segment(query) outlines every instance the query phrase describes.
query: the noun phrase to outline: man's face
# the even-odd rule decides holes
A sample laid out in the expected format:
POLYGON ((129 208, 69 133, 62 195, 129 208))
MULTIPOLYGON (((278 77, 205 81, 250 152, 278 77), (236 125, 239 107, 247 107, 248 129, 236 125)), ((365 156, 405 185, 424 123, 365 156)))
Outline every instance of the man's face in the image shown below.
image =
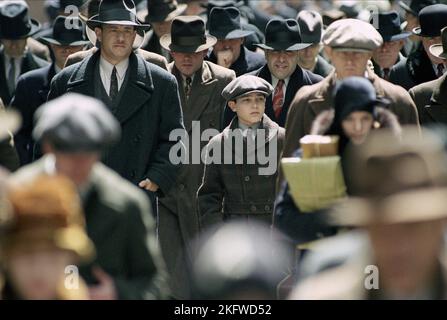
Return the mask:
POLYGON ((64 152, 54 151, 56 162, 56 169, 57 173, 67 176, 74 183, 79 187, 81 187, 87 183, 92 169, 95 164, 100 158, 99 154, 95 152, 86 152, 68 153, 64 152))
POLYGON ((316 58, 321 48, 321 44, 313 44, 313 45, 304 49, 298 51, 298 59, 299 57, 298 63, 301 67, 309 69, 310 67, 314 66, 316 58))
POLYGON ((152 27, 153 27, 154 31, 158 38, 166 34, 169 34, 171 31, 172 20, 169 21, 157 22, 155 22, 151 23, 152 27))
POLYGON ((55 62, 58 67, 62 69, 65 64, 66 60, 68 56, 74 53, 78 52, 82 50, 84 46, 63 46, 52 44, 51 43, 51 48, 53 53, 55 57, 55 62))
POLYGON ((421 285, 427 285, 430 278, 434 274, 438 256, 441 250, 443 239, 443 235, 445 228, 445 222, 437 221, 402 224, 386 225, 379 225, 368 228, 375 258, 380 274, 380 285, 389 292, 401 296, 414 294, 416 290, 420 289, 421 285))
POLYGON ((193 53, 171 52, 171 55, 177 68, 183 75, 188 77, 193 75, 197 71, 201 68, 202 64, 207 53, 207 50, 204 51, 193 53))
POLYGON ((95 32, 97 37, 101 44, 101 52, 111 64, 116 64, 120 62, 129 57, 133 49, 132 47, 136 36, 136 32, 135 28, 131 26, 115 25, 103 25, 102 28, 95 28, 95 32))
POLYGON ((238 119, 240 123, 250 126, 257 123, 261 121, 265 110, 265 105, 266 99, 264 95, 259 93, 254 92, 243 96, 235 101, 229 101, 228 104, 232 111, 237 113, 238 119))
POLYGON ((268 67, 272 75, 281 80, 288 78, 295 70, 297 66, 298 62, 298 51, 280 51, 266 50, 266 58, 268 67))
POLYGON ((12 40, 2 39, 1 41, 4 46, 5 53, 11 57, 16 58, 23 56, 27 43, 27 39, 12 40))
POLYGON ((442 43, 442 39, 439 35, 438 37, 421 37, 424 48, 428 56, 433 64, 439 64, 443 63, 443 60, 436 57, 431 54, 429 50, 430 46, 434 44, 438 44, 442 43))
POLYGON ((231 64, 233 63, 239 58, 241 50, 241 47, 244 41, 244 38, 239 38, 235 39, 223 40, 218 40, 213 49, 214 54, 218 57, 220 52, 228 52, 231 57, 231 64))
POLYGON ((406 40, 398 40, 396 41, 392 41, 384 42, 381 47, 373 51, 373 59, 382 69, 387 68, 391 68, 396 62, 398 58, 400 50, 401 50, 406 40))
POLYGON ((341 51, 333 49, 329 47, 325 47, 326 53, 331 61, 332 65, 335 67, 338 79, 343 79, 352 76, 358 76, 363 77, 365 73, 368 61, 372 56, 372 52, 341 51))

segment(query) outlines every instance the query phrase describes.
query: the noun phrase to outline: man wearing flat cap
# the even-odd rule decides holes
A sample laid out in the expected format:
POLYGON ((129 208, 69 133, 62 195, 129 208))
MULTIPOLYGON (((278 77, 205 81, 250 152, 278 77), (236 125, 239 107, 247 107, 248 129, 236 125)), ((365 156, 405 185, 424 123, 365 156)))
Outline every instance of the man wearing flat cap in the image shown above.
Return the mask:
POLYGON ((246 30, 242 29, 240 18, 240 11, 235 7, 214 7, 211 11, 208 20, 208 24, 209 34, 217 38, 217 41, 207 59, 212 62, 235 71, 236 77, 256 70, 260 68, 265 64, 265 60, 262 54, 251 51, 244 46, 244 39, 249 35, 254 33, 254 31, 246 30))
POLYGON ((250 74, 263 78, 275 88, 272 96, 267 99, 266 108, 265 112, 269 118, 278 123, 281 127, 285 127, 286 118, 290 105, 297 91, 303 86, 315 84, 323 79, 322 77, 302 68, 298 64, 298 57, 299 51, 311 46, 311 43, 303 43, 297 21, 293 19, 272 19, 267 25, 265 32, 266 36, 266 43, 257 45, 264 50, 267 63, 260 69, 250 74))
MULTIPOLYGON (((400 138, 386 130, 373 133, 369 140, 350 155, 351 171, 349 173, 358 197, 348 199, 335 208, 329 217, 333 225, 348 227, 356 227, 364 233, 365 241, 351 252, 346 262, 338 266, 309 277, 299 282, 290 299, 316 299, 427 300, 447 299, 447 277, 446 250, 444 238, 447 219, 447 157, 444 150, 444 143, 441 138, 428 130, 421 135, 419 128, 404 128, 400 138)), ((340 250, 336 246, 332 250, 340 250)))
POLYGON ((13 184, 19 186, 26 185, 39 176, 60 174, 69 178, 76 186, 82 201, 86 220, 87 232, 96 247, 97 257, 93 264, 80 271, 89 286, 89 292, 92 299, 150 299, 167 298, 167 283, 165 266, 157 242, 155 232, 155 224, 150 203, 143 191, 122 178, 115 172, 99 162, 102 153, 119 140, 120 125, 104 104, 96 99, 73 93, 69 93, 43 105, 36 113, 36 125, 33 131, 33 139, 40 142, 46 155, 37 161, 20 169, 11 179, 13 184))
POLYGON ((0 96, 6 106, 8 106, 14 94, 18 77, 25 72, 47 66, 49 63, 34 55, 27 47, 27 39, 34 34, 40 29, 40 25, 36 20, 29 18, 29 8, 25 2, 7 2, 0 6, 0 39, 3 46, 0 50, 0 96))
POLYGON ((73 18, 62 16, 58 16, 54 22, 52 35, 42 38, 51 48, 54 59, 53 63, 49 66, 28 72, 19 77, 15 94, 10 104, 19 111, 22 117, 22 126, 15 137, 15 143, 20 159, 21 166, 27 164, 33 160, 34 142, 31 136, 32 134, 34 113, 39 106, 46 102, 52 78, 63 69, 67 56, 81 50, 90 42, 84 38, 83 31, 84 27, 79 18, 73 18), (67 30, 66 26, 75 26, 67 30))
POLYGON ((311 43, 312 45, 303 49, 298 51, 298 63, 301 68, 306 69, 320 76, 325 77, 329 75, 333 68, 320 54, 322 47, 321 41, 323 28, 323 23, 321 15, 317 11, 305 10, 301 10, 297 17, 297 20, 300 30, 303 43, 311 43))
POLYGON ((445 73, 446 69, 442 59, 432 55, 429 50, 430 46, 441 42, 441 29, 447 26, 447 5, 443 4, 434 4, 426 7, 419 12, 420 27, 413 29, 413 33, 417 35, 421 38, 421 42, 415 51, 408 56, 407 61, 401 61, 390 71, 390 81, 403 87, 408 90, 416 85, 426 82, 434 80, 441 77, 445 73))
POLYGON ((393 11, 386 13, 380 13, 370 19, 370 23, 373 24, 376 20, 378 23, 378 31, 383 39, 383 43, 379 48, 374 50, 372 60, 375 73, 380 77, 388 81, 390 80, 390 76, 391 70, 395 65, 401 61, 406 61, 406 59, 400 52, 405 43, 405 40, 412 34, 409 32, 405 32, 401 30, 401 25, 399 16, 397 12, 393 11))
POLYGON ((120 141, 109 149, 102 159, 105 164, 133 183, 145 189, 155 206, 155 197, 167 194, 175 181, 178 166, 171 163, 168 152, 177 143, 168 139, 173 130, 184 130, 177 83, 174 76, 155 65, 148 63, 133 52, 133 44, 139 32, 148 30, 149 26, 137 21, 135 3, 131 0, 105 0, 100 3, 98 14, 86 21, 89 28, 94 29, 101 48, 80 63, 67 67, 53 78, 48 98, 50 100, 69 92, 73 92, 95 97, 103 101, 121 125, 122 135, 120 141))
POLYGON ((383 39, 374 27, 366 22, 354 19, 344 19, 333 22, 327 29, 323 38, 325 52, 336 69, 329 76, 319 83, 301 88, 296 95, 290 107, 286 122, 286 137, 283 156, 288 158, 299 146, 299 139, 310 132, 312 122, 320 112, 333 108, 333 88, 338 80, 353 76, 367 77, 373 84, 378 97, 387 99, 391 101, 387 108, 397 116, 400 124, 418 124, 418 116, 416 108, 408 93, 402 88, 383 80, 367 67, 373 51, 382 45, 383 39))
MULTIPOLYGON (((447 106, 447 74, 444 74, 443 76, 435 80, 420 84, 411 88, 409 92, 418 109, 420 124, 424 126, 432 124, 443 124, 447 125, 447 112, 446 114, 447 106)), ((447 26, 441 30, 442 44, 436 44, 431 46, 430 49, 431 54, 445 61, 447 60, 447 26)))
POLYGON ((241 220, 247 223, 254 222, 260 222, 270 226, 272 219, 278 165, 284 138, 284 129, 268 117, 264 112, 267 97, 273 92, 273 87, 264 79, 251 75, 243 75, 234 80, 223 89, 222 94, 235 115, 229 126, 225 128, 223 132, 213 137, 207 145, 206 152, 205 167, 201 185, 197 193, 199 214, 200 229, 203 231, 217 224, 235 220, 241 220), (265 155, 268 149, 268 161, 261 160, 260 155, 265 155))
MULTIPOLYGON (((185 266, 189 260, 189 243, 198 232, 198 224, 197 209, 195 200, 197 191, 200 185, 203 171, 203 164, 199 157, 194 163, 194 146, 195 129, 201 135, 206 129, 215 129, 219 133, 222 129, 222 119, 226 102, 221 93, 225 86, 235 78, 234 71, 204 60, 209 48, 215 44, 217 38, 205 34, 205 22, 198 16, 179 16, 173 20, 170 34, 162 36, 160 40, 162 47, 169 51, 174 61, 168 65, 169 70, 176 78, 179 84, 184 123, 186 129, 188 142, 187 163, 182 164, 175 184, 168 195, 159 201, 158 233, 161 247, 171 278, 171 285, 172 295, 177 299, 185 299, 190 297, 187 271, 185 266)), ((207 141, 200 141, 200 151, 206 146, 207 141)))

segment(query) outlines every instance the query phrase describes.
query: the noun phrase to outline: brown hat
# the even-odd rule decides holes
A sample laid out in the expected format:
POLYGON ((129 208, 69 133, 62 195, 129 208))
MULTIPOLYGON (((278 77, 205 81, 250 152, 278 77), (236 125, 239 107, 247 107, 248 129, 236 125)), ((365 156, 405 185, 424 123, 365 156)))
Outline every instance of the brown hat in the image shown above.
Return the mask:
POLYGON ((337 225, 367 225, 381 223, 406 223, 447 218, 447 158, 441 138, 426 129, 421 135, 419 128, 413 127, 403 128, 401 137, 398 137, 389 130, 385 129, 374 131, 363 145, 353 148, 348 156, 349 166, 347 172, 348 181, 351 181, 352 193, 358 197, 351 198, 337 207, 331 216, 337 225))
POLYGON ((10 211, 10 218, 1 239, 1 248, 6 255, 13 250, 32 250, 38 248, 54 247, 74 252, 83 263, 94 257, 94 247, 92 242, 88 237, 85 230, 85 223, 79 198, 75 187, 67 178, 59 176, 41 176, 28 185, 23 185, 10 191, 8 196, 10 211))

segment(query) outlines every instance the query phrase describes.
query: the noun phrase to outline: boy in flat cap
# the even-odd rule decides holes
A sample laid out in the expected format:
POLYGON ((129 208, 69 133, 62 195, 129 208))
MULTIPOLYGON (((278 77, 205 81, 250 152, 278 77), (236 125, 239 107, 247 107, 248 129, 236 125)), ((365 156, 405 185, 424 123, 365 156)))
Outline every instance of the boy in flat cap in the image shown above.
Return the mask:
POLYGON ((96 247, 97 257, 93 263, 80 271, 89 286, 89 293, 92 299, 158 299, 167 297, 167 283, 165 267, 157 242, 155 232, 155 223, 152 217, 152 210, 147 196, 137 187, 122 178, 115 172, 99 162, 100 157, 119 139, 120 129, 119 123, 99 100, 77 94, 69 93, 42 106, 36 113, 36 125, 33 132, 34 139, 40 143, 46 155, 37 161, 24 167, 14 174, 11 179, 15 186, 25 186, 35 180, 37 176, 61 174, 68 177, 76 186, 82 201, 88 234, 96 247))
POLYGON ((277 166, 283 143, 284 130, 264 114, 266 99, 273 91, 273 87, 266 81, 258 77, 250 75, 244 75, 235 79, 223 90, 222 95, 228 102, 229 106, 236 114, 229 126, 221 133, 211 139, 207 146, 203 181, 198 192, 198 201, 200 228, 205 229, 215 224, 234 219, 247 221, 256 220, 266 223, 271 224, 275 191, 275 183, 277 175, 277 166), (268 159, 260 159, 267 154, 268 148, 268 159))
POLYGON ((234 71, 204 60, 209 48, 215 44, 216 40, 213 36, 205 35, 205 22, 198 16, 180 16, 173 20, 170 34, 162 36, 160 40, 161 45, 170 52, 174 61, 168 65, 169 70, 176 78, 180 88, 180 96, 188 143, 188 162, 181 165, 176 183, 168 195, 158 201, 159 207, 158 230, 161 248, 169 271, 171 275, 171 288, 173 296, 177 299, 186 299, 190 297, 187 271, 185 267, 186 262, 189 258, 189 243, 198 232, 198 224, 197 209, 195 200, 197 191, 200 185, 203 171, 203 161, 194 162, 194 143, 200 144, 200 149, 204 148, 208 141, 193 141, 197 134, 201 134, 208 129, 214 129, 219 133, 223 128, 221 123, 226 102, 221 95, 222 90, 236 77, 234 71))
POLYGON ((337 81, 352 76, 359 76, 368 78, 373 84, 378 97, 385 98, 391 101, 387 108, 397 116, 400 124, 418 124, 418 116, 416 108, 408 93, 402 88, 380 78, 371 70, 367 67, 373 51, 382 45, 383 39, 376 29, 370 23, 354 19, 344 19, 333 22, 327 29, 323 37, 323 42, 325 51, 335 68, 331 74, 319 83, 301 88, 296 95, 290 107, 286 122, 286 136, 283 157, 290 157, 299 146, 299 139, 310 132, 312 123, 320 112, 333 108, 333 89, 337 81))

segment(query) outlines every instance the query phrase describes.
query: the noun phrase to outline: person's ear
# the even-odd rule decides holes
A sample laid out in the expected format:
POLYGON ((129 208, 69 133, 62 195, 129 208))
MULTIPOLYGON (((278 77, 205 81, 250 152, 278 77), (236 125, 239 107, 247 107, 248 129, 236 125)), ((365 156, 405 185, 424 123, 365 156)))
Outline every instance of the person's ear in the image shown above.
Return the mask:
POLYGON ((95 33, 98 41, 101 42, 102 42, 102 29, 98 27, 95 28, 95 33))
POLYGON ((236 112, 236 102, 233 100, 232 100, 228 102, 228 105, 230 109, 234 112, 236 112))

